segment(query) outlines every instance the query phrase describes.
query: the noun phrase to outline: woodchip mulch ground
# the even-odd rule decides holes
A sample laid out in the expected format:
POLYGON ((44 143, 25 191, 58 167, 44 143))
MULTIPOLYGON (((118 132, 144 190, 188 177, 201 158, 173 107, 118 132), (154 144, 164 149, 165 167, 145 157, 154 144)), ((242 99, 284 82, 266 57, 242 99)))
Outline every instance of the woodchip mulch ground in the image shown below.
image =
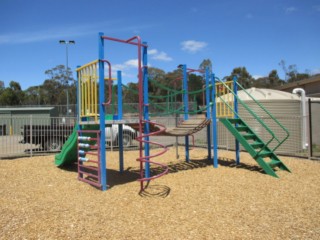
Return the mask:
POLYGON ((54 156, 42 156, 9 160, 0 160, 0 239, 168 239, 320 239, 320 162, 286 157, 280 157, 293 172, 278 171, 279 179, 274 178, 260 172, 254 160, 245 153, 241 153, 241 166, 234 166, 234 152, 219 151, 220 165, 216 170, 205 160, 207 152, 203 149, 195 149, 190 152, 192 162, 184 163, 183 149, 180 149, 180 160, 175 160, 175 149, 171 150, 159 160, 170 165, 170 174, 151 182, 146 192, 139 194, 138 165, 135 159, 138 155, 137 151, 125 151, 125 171, 122 175, 118 173, 118 153, 108 151, 108 181, 110 188, 107 192, 102 192, 84 183, 77 180, 76 168, 61 169, 54 166, 53 162, 54 156))

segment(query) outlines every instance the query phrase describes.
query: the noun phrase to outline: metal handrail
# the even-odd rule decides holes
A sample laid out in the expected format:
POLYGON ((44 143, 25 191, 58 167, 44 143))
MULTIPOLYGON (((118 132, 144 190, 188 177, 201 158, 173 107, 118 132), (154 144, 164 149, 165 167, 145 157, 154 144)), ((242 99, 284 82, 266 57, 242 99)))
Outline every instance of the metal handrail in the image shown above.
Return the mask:
POLYGON ((240 85, 237 81, 236 83, 251 99, 267 114, 279 127, 283 129, 283 130, 286 134, 286 137, 282 140, 280 141, 277 137, 275 138, 278 142, 278 145, 272 150, 274 151, 282 145, 282 143, 288 139, 290 135, 288 130, 270 113, 265 107, 261 104, 248 92, 244 89, 242 85, 240 85))
MULTIPOLYGON (((272 136, 270 140, 266 143, 264 147, 261 148, 259 152, 256 153, 258 154, 264 150, 274 139, 278 142, 278 145, 271 150, 274 151, 289 137, 289 133, 287 129, 277 120, 275 118, 272 114, 268 111, 251 95, 237 82, 236 81, 237 86, 239 86, 261 109, 269 115, 271 119, 272 119, 285 131, 287 135, 284 139, 280 141, 276 136, 272 130, 267 126, 265 122, 248 107, 248 105, 243 102, 232 89, 228 87, 225 83, 218 78, 215 79, 219 81, 219 82, 223 84, 229 91, 231 93, 235 96, 240 104, 258 121, 267 131, 272 136)), ((233 112, 237 117, 241 119, 238 113, 220 96, 219 95, 220 100, 222 100, 233 112)))

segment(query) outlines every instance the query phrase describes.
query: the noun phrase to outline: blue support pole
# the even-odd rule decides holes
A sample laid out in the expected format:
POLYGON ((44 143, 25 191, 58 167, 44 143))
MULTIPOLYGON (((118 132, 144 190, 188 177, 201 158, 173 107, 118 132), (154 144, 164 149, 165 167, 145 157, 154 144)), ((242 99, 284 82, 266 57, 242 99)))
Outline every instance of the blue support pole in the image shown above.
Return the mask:
MULTIPOLYGON (((123 116, 123 107, 122 88, 122 78, 121 71, 117 71, 117 84, 118 90, 117 88, 118 98, 118 120, 122 120, 123 116)), ((119 169, 120 173, 123 173, 124 169, 124 165, 123 146, 123 124, 119 124, 118 130, 119 136, 119 169)))
MULTIPOLYGON (((77 98, 76 105, 76 114, 77 124, 78 122, 76 130, 77 131, 81 130, 80 119, 81 121, 80 116, 81 103, 80 96, 80 91, 79 84, 80 78, 79 76, 80 74, 77 70, 77 74, 76 91, 77 91, 76 98, 77 98)), ((83 174, 81 173, 79 173, 79 177, 82 178, 83 178, 83 174)), ((77 68, 80 68, 80 66, 77 66, 77 68)), ((77 147, 77 152, 78 150, 78 145, 77 147)), ((78 153, 77 154, 78 156, 78 153)))
MULTIPOLYGON (((205 78, 206 96, 206 116, 207 120, 209 120, 211 116, 210 113, 210 97, 209 80, 209 69, 210 68, 206 67, 205 72, 205 78)), ((211 135, 210 123, 207 127, 207 140, 208 156, 208 160, 212 161, 211 160, 211 135)))
MULTIPOLYGON (((235 94, 234 97, 234 110, 236 114, 237 112, 237 114, 233 117, 238 118, 238 107, 237 92, 238 87, 237 86, 237 76, 233 76, 233 90, 235 94)), ((239 142, 236 138, 235 140, 236 156, 236 163, 237 165, 240 164, 240 147, 239 142)), ((237 123, 234 125, 237 126, 237 123)))
MULTIPOLYGON (((186 65, 182 65, 183 77, 183 95, 184 113, 184 120, 188 120, 189 116, 188 114, 189 110, 188 103, 188 80, 187 71, 187 67, 186 65)), ((189 154, 189 136, 185 136, 185 150, 186 162, 188 162, 190 161, 189 154)))
MULTIPOLYGON (((76 100, 77 98, 76 105, 76 118, 79 126, 80 120, 80 112, 81 106, 80 95, 79 80, 80 82, 79 74, 80 74, 77 70, 77 74, 76 89, 76 100)), ((80 68, 80 66, 77 66, 77 68, 80 68)))
POLYGON ((107 179, 106 164, 105 143, 105 109, 103 104, 105 100, 104 87, 104 61, 100 61, 104 59, 104 39, 101 37, 104 35, 101 31, 98 36, 99 54, 99 101, 100 131, 100 161, 101 183, 101 190, 103 191, 107 190, 107 179))
POLYGON ((215 80, 215 76, 213 73, 211 76, 212 91, 212 112, 211 110, 212 118, 212 136, 214 156, 213 163, 214 168, 217 168, 218 166, 218 151, 217 132, 217 124, 216 105, 216 93, 215 80))
MULTIPOLYGON (((81 111, 80 113, 81 109, 81 105, 80 94, 81 96, 79 84, 80 80, 80 76, 79 78, 80 73, 77 70, 77 74, 76 89, 77 92, 76 97, 77 98, 76 105, 76 117, 78 125, 77 126, 77 130, 81 130, 80 121, 81 123, 81 117, 80 119, 81 111)), ((77 66, 77 68, 79 68, 82 66, 77 66)))
MULTIPOLYGON (((143 42, 142 56, 143 70, 142 68, 143 80, 143 101, 144 105, 143 108, 144 120, 149 121, 149 112, 148 91, 148 75, 147 62, 148 64, 147 57, 147 43, 143 42)), ((145 142, 144 145, 144 149, 146 160, 149 161, 148 155, 149 157, 150 155, 149 136, 144 137, 145 142)), ((146 161, 145 166, 145 177, 148 178, 150 177, 150 163, 146 161)), ((148 135, 150 132, 150 127, 148 122, 144 124, 144 134, 148 135)))

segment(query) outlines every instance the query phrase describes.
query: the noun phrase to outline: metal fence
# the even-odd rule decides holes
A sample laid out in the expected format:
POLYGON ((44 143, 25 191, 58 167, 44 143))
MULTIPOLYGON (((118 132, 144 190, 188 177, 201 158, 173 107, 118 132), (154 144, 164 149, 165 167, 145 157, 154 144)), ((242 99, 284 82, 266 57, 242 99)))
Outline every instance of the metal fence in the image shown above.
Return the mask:
POLYGON ((310 98, 308 102, 309 110, 309 127, 311 130, 309 134, 309 154, 311 158, 320 158, 320 101, 311 101, 310 98))
POLYGON ((33 156, 33 154, 59 152, 63 144, 72 132, 75 122, 75 118, 57 117, 40 118, 31 115, 24 117, 0 117, 0 158, 26 156, 33 156))
MULTIPOLYGON (((50 154, 59 152, 63 144, 71 133, 76 122, 76 119, 72 117, 69 118, 63 117, 44 119, 33 116, 29 116, 24 118, 10 117, 0 117, 0 158, 4 158, 26 156, 32 156, 38 154, 50 154)), ((278 154, 288 155, 308 158, 313 157, 319 157, 319 143, 312 142, 313 150, 307 149, 303 149, 302 144, 301 121, 301 117, 284 117, 278 120, 285 123, 285 127, 289 130, 290 136, 287 140, 277 151, 278 154)), ((222 149, 235 150, 235 139, 222 124, 218 121, 218 147, 222 149)), ((118 151, 118 142, 117 125, 107 125, 105 130, 106 132, 106 147, 108 151, 118 151)), ((149 140, 169 146, 173 146, 184 145, 184 137, 154 136, 149 140)), ((129 126, 126 130, 126 134, 123 134, 125 147, 125 150, 131 150, 138 149, 139 145, 135 138, 136 134, 132 128, 131 132, 129 126)), ((206 129, 203 129, 190 138, 190 144, 194 144, 197 147, 207 147, 206 129)), ((153 120, 168 127, 175 127, 177 122, 183 118, 171 116, 172 117, 154 117, 153 120)), ((254 125, 254 119, 246 119, 244 120, 253 123, 253 128, 262 139, 264 139, 265 132, 254 125)), ((320 124, 316 124, 317 119, 313 119, 312 130, 310 127, 308 134, 318 132, 320 124)), ((267 123, 269 119, 264 119, 267 123)))

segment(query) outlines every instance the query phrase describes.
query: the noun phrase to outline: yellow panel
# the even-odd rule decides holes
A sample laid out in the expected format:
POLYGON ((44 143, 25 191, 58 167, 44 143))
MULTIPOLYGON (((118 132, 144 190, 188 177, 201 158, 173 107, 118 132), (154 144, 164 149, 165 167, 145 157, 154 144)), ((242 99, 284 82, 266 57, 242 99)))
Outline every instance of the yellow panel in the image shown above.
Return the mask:
POLYGON ((94 117, 96 122, 98 119, 98 108, 97 110, 98 102, 98 96, 97 98, 98 91, 97 86, 98 72, 98 60, 96 60, 77 68, 77 71, 79 75, 79 83, 80 91, 79 89, 80 96, 79 96, 81 104, 81 106, 80 113, 82 117, 87 116, 94 117))
POLYGON ((226 101, 230 107, 228 107, 222 100, 218 101, 220 102, 216 101, 217 117, 233 117, 233 112, 234 104, 233 95, 229 89, 233 90, 233 81, 229 81, 224 83, 228 86, 228 88, 222 83, 217 83, 215 84, 216 90, 217 100, 220 96, 224 96, 224 101, 226 101), (231 107, 232 109, 229 108, 231 107))

